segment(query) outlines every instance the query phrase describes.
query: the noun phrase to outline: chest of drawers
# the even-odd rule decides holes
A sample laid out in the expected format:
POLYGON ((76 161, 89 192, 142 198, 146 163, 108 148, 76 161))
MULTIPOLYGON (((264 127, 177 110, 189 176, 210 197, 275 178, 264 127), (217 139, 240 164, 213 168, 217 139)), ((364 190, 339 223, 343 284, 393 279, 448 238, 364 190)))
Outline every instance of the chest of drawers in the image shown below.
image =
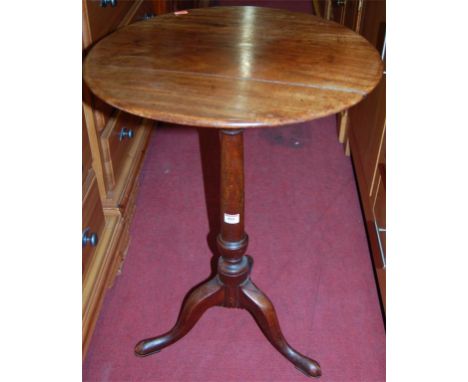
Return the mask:
MULTIPOLYGON (((130 239, 129 228, 134 209, 136 191, 138 186, 138 177, 146 146, 153 128, 153 122, 117 110, 91 94, 83 83, 82 186, 82 290, 82 347, 84 359, 106 291, 113 283, 115 277, 121 269, 130 239)), ((161 0, 145 1, 98 1, 82 0, 82 44, 84 57, 91 46, 112 32, 134 22, 139 22, 170 10, 172 6, 171 2, 161 0)))

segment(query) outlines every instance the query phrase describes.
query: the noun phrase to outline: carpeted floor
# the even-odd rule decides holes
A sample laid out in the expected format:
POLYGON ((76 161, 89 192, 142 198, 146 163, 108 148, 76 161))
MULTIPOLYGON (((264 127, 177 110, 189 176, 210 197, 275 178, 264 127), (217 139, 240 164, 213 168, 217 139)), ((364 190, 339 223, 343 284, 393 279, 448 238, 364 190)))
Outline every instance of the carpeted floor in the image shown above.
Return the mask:
MULTIPOLYGON (((316 121, 279 128, 250 130, 245 132, 246 198, 246 229, 250 237, 248 253, 254 257, 253 280, 271 299, 275 305, 284 334, 293 347, 320 362, 323 370, 322 382, 380 382, 385 380, 385 333, 350 159, 344 156, 341 145, 337 142, 334 116, 316 121)), ((133 347, 140 339, 160 334, 171 328, 177 317, 183 297, 190 288, 210 276, 213 240, 218 224, 218 149, 216 131, 167 126, 154 131, 141 175, 135 216, 131 229, 131 242, 123 272, 107 295, 83 368, 83 381, 103 382, 138 381, 243 381, 307 381, 306 377, 276 351, 264 337, 251 316, 244 310, 217 308, 210 309, 184 339, 157 354, 144 358, 135 357, 133 347)))

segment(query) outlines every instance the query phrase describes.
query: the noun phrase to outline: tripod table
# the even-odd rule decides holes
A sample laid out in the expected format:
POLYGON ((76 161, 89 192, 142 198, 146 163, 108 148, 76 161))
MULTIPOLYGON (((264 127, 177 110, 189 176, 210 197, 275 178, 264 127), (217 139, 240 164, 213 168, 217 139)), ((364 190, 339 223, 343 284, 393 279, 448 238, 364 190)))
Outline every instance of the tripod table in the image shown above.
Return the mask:
POLYGON ((243 132, 251 128, 266 128, 310 120, 336 113, 357 103, 377 85, 382 73, 382 63, 378 53, 364 38, 340 25, 311 15, 267 8, 238 6, 203 8, 175 14, 167 14, 129 25, 103 39, 92 48, 84 61, 84 78, 91 90, 104 101, 122 110, 147 118, 184 125, 219 129, 221 153, 221 190, 220 194, 221 230, 216 240, 220 256, 216 276, 193 290, 185 299, 175 326, 165 334, 138 342, 135 349, 137 355, 145 356, 159 351, 175 342, 188 333, 207 309, 215 305, 247 309, 254 317, 273 346, 307 376, 321 376, 320 365, 291 347, 282 334, 273 304, 251 279, 252 259, 245 255, 249 239, 244 230, 244 187, 243 132))

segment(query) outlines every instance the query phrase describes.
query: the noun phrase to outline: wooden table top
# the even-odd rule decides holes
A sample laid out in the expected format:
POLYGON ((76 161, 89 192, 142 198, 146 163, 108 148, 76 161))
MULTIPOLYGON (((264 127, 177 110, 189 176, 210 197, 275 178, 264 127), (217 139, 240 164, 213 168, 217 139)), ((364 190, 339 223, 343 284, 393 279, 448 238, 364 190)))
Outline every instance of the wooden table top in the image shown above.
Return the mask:
POLYGON ((225 128, 268 127, 304 121, 332 114, 356 104, 377 85, 382 73, 382 63, 376 49, 361 36, 338 24, 307 14, 260 7, 210 7, 190 10, 183 15, 165 14, 150 20, 131 24, 103 39, 92 48, 84 61, 84 77, 87 84, 96 95, 111 105, 128 112, 151 119, 193 126, 225 128))

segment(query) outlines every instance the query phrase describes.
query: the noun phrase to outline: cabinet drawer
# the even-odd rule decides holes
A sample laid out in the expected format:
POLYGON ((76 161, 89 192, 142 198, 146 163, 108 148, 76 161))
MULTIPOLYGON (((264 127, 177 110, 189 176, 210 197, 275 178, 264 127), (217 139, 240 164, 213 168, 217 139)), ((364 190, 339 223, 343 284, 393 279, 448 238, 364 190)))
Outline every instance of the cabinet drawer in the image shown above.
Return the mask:
POLYGON ((121 274, 127 251, 129 244, 130 237, 129 226, 129 222, 125 219, 122 223, 123 227, 121 231, 119 241, 115 253, 113 257, 113 264, 109 267, 111 267, 110 276, 107 281, 107 288, 111 288, 114 284, 115 278, 121 274))
POLYGON ((134 142, 134 137, 137 130, 143 119, 120 111, 116 111, 109 121, 101 136, 101 142, 104 162, 106 182, 112 190, 121 176, 123 167, 134 142))
POLYGON ((97 246, 105 224, 105 219, 95 176, 93 175, 89 187, 84 191, 82 206, 82 274, 84 274, 88 266, 97 246))
POLYGON ((108 5, 104 7, 101 6, 101 0, 87 0, 86 5, 88 25, 91 42, 95 42, 117 29, 124 19, 128 12, 135 3, 132 1, 125 1, 117 0, 115 6, 108 5))

